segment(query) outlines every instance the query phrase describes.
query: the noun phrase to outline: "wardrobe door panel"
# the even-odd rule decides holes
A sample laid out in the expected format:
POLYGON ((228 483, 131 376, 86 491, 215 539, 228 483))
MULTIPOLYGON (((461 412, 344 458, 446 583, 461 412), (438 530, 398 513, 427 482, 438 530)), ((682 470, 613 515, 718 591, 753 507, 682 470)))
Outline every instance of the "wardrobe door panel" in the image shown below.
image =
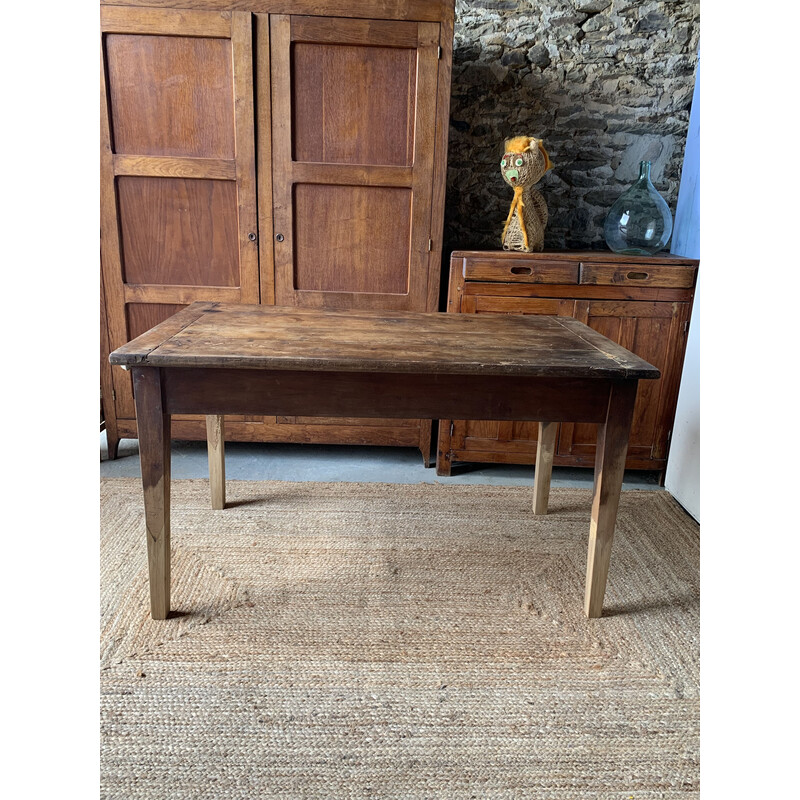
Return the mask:
POLYGON ((231 181, 191 180, 179 178, 119 177, 118 186, 124 276, 126 283, 204 286, 239 286, 238 229, 236 184, 231 181))
POLYGON ((230 39, 202 38, 171 36, 109 34, 106 39, 106 48, 112 116, 112 130, 116 153, 164 156, 181 156, 235 159, 235 136, 232 97, 232 52, 230 39))
POLYGON ((295 188, 294 204, 295 218, 295 288, 301 291, 363 293, 404 295, 408 293, 409 275, 409 248, 408 233, 411 215, 411 190, 402 188, 298 184, 295 188), (353 269, 353 263, 367 265, 365 269, 353 269))
MULTIPOLYGON (((431 220, 438 69, 439 25, 435 23, 342 19, 276 15, 270 16, 271 132, 275 283, 276 304, 321 307, 426 310, 431 271, 439 266, 431 263, 431 220)), ((269 133, 259 132, 261 145, 269 133)))
POLYGON ((186 306, 175 304, 156 304, 138 303, 128 305, 128 324, 131 337, 135 338, 149 330, 183 309, 186 306))
POLYGON ((407 166, 413 163, 414 117, 416 90, 416 50, 408 48, 366 47, 301 43, 295 43, 292 52, 292 103, 294 115, 293 139, 294 161, 407 166))

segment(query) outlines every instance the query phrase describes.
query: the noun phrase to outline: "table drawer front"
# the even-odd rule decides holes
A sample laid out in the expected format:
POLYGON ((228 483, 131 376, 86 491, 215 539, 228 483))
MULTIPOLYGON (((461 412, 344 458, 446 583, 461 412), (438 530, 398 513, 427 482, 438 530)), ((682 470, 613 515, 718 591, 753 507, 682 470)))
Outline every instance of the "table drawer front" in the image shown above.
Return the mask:
POLYGON ((590 285, 620 285, 665 288, 692 288, 695 282, 696 268, 654 264, 609 264, 582 262, 580 266, 580 283, 590 285))
POLYGON ((579 275, 579 262, 573 262, 554 260, 544 260, 525 258, 513 259, 469 259, 465 261, 464 274, 467 281, 476 280, 495 282, 507 282, 561 284, 577 284, 579 275))

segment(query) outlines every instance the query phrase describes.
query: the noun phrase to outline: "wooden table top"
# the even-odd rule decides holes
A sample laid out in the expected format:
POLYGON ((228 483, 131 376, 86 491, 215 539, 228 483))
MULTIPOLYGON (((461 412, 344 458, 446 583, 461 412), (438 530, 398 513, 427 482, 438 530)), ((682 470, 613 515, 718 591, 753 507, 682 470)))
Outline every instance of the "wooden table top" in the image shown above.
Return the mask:
POLYGON ((533 315, 478 315, 410 312, 334 311, 255 305, 197 302, 110 354, 111 364, 131 366, 230 368, 348 372, 508 375, 538 377, 659 378, 660 370, 573 318, 533 315))

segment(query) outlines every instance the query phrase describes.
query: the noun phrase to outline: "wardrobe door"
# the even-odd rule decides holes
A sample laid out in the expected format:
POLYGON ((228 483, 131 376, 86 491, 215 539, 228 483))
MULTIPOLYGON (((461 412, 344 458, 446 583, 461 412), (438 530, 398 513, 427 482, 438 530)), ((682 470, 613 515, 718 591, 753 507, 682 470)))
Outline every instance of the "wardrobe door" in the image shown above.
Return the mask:
MULTIPOLYGON (((274 295, 276 304, 331 308, 425 310, 431 270, 431 212, 439 35, 439 23, 271 15, 270 20, 271 122, 274 273, 274 295)), ((259 148, 267 146, 268 131, 259 131, 259 148)))
MULTIPOLYGON (((195 300, 259 303, 252 70, 252 16, 248 13, 134 8, 103 6, 101 10, 103 45, 101 156, 101 245, 110 347, 112 351, 195 300)), ((118 417, 132 419, 135 415, 129 374, 114 367, 114 387, 118 417)))

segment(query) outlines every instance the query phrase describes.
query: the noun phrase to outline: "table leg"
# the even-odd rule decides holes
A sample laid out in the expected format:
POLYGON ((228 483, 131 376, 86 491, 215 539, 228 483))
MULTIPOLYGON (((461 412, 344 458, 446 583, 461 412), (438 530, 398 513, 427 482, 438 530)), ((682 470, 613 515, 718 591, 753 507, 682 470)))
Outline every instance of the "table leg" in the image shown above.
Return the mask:
POLYGON ((133 369, 133 376, 144 500, 148 555, 151 609, 152 619, 166 619, 170 608, 170 417, 163 409, 160 369, 152 367, 143 367, 133 369))
POLYGON ((219 510, 225 508, 225 465, 224 442, 224 417, 220 415, 207 415, 206 419, 209 471, 211 494, 211 501, 212 509, 219 510))
POLYGON ((534 478, 533 513, 543 515, 547 513, 553 462, 558 424, 554 422, 539 422, 537 448, 534 478))
POLYGON ((419 448, 423 459, 423 464, 425 468, 431 468, 433 459, 432 448, 433 447, 432 434, 433 421, 429 419, 420 420, 419 448))
POLYGON ((599 424, 595 466, 595 472, 587 566, 584 611, 589 618, 597 618, 601 616, 623 476, 638 381, 634 380, 614 384, 611 389, 606 419, 604 423, 599 424))

